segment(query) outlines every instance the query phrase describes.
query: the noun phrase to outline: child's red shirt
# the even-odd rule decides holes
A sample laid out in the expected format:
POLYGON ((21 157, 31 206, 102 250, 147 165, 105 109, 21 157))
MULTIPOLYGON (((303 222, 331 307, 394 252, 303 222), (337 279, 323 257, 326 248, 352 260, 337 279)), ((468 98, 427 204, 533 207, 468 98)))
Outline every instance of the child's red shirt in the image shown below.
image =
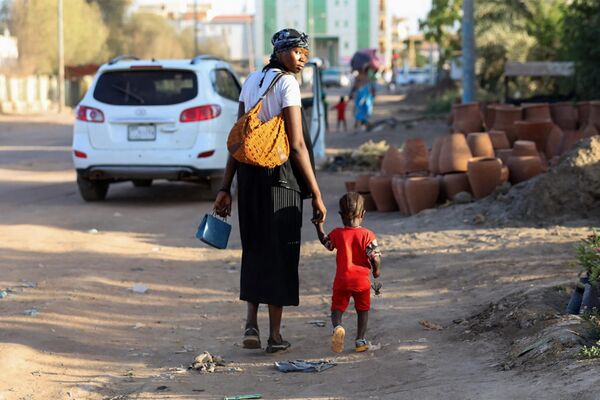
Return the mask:
POLYGON ((337 267, 333 287, 334 290, 339 289, 344 289, 356 291, 361 291, 370 289, 370 282, 369 275, 371 267, 369 260, 369 256, 373 250, 378 254, 376 238, 375 234, 371 231, 365 228, 359 227, 344 227, 342 228, 335 228, 327 237, 331 245, 329 250, 337 249, 336 260, 337 267))
POLYGON ((345 112, 347 104, 347 102, 339 102, 335 107, 337 111, 337 119, 340 121, 345 120, 345 112))

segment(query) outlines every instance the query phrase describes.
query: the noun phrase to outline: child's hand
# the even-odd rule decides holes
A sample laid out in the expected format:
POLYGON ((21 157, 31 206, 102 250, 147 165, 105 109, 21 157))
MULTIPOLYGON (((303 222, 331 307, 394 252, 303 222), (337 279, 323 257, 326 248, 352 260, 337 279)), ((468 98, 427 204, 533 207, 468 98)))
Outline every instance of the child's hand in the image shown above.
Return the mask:
POLYGON ((378 281, 375 281, 371 286, 377 296, 381 294, 382 283, 378 281))

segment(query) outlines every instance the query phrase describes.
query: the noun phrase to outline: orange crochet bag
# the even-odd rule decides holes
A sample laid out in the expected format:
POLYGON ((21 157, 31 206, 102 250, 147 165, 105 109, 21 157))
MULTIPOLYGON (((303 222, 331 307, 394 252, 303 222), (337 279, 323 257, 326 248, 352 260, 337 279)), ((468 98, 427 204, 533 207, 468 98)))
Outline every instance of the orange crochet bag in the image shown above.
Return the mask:
POLYGON ((263 123, 257 116, 261 108, 263 100, 277 82, 284 74, 283 73, 274 78, 272 82, 264 93, 257 102, 250 110, 240 117, 231 130, 228 137, 227 144, 228 149, 233 158, 240 162, 261 167, 273 168, 281 165, 288 160, 290 149, 283 116, 283 112, 263 123))

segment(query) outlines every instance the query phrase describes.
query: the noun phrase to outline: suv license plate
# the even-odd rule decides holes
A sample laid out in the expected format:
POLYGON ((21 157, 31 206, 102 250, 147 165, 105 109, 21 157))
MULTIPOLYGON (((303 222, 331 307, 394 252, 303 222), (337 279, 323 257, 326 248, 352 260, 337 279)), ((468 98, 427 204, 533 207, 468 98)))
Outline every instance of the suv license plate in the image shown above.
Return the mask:
POLYGON ((156 140, 156 125, 129 125, 128 128, 128 141, 152 141, 156 140))

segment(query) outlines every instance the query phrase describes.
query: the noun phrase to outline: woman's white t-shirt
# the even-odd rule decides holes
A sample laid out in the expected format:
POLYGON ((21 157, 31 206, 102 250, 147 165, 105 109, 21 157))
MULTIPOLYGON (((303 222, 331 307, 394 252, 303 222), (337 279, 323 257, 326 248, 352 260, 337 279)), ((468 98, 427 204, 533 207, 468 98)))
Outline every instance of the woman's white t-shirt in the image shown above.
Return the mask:
MULTIPOLYGON (((301 106, 301 95, 298 81, 293 75, 287 74, 279 79, 269 93, 264 99, 258 116, 260 120, 264 122, 281 113, 282 109, 291 106, 301 106)), ((245 107, 245 112, 248 112, 256 103, 268 88, 273 80, 282 70, 277 69, 270 69, 265 72, 261 71, 257 71, 250 74, 244 83, 240 94, 239 101, 243 102, 245 107), (261 87, 258 86, 263 76, 265 77, 261 87)))

